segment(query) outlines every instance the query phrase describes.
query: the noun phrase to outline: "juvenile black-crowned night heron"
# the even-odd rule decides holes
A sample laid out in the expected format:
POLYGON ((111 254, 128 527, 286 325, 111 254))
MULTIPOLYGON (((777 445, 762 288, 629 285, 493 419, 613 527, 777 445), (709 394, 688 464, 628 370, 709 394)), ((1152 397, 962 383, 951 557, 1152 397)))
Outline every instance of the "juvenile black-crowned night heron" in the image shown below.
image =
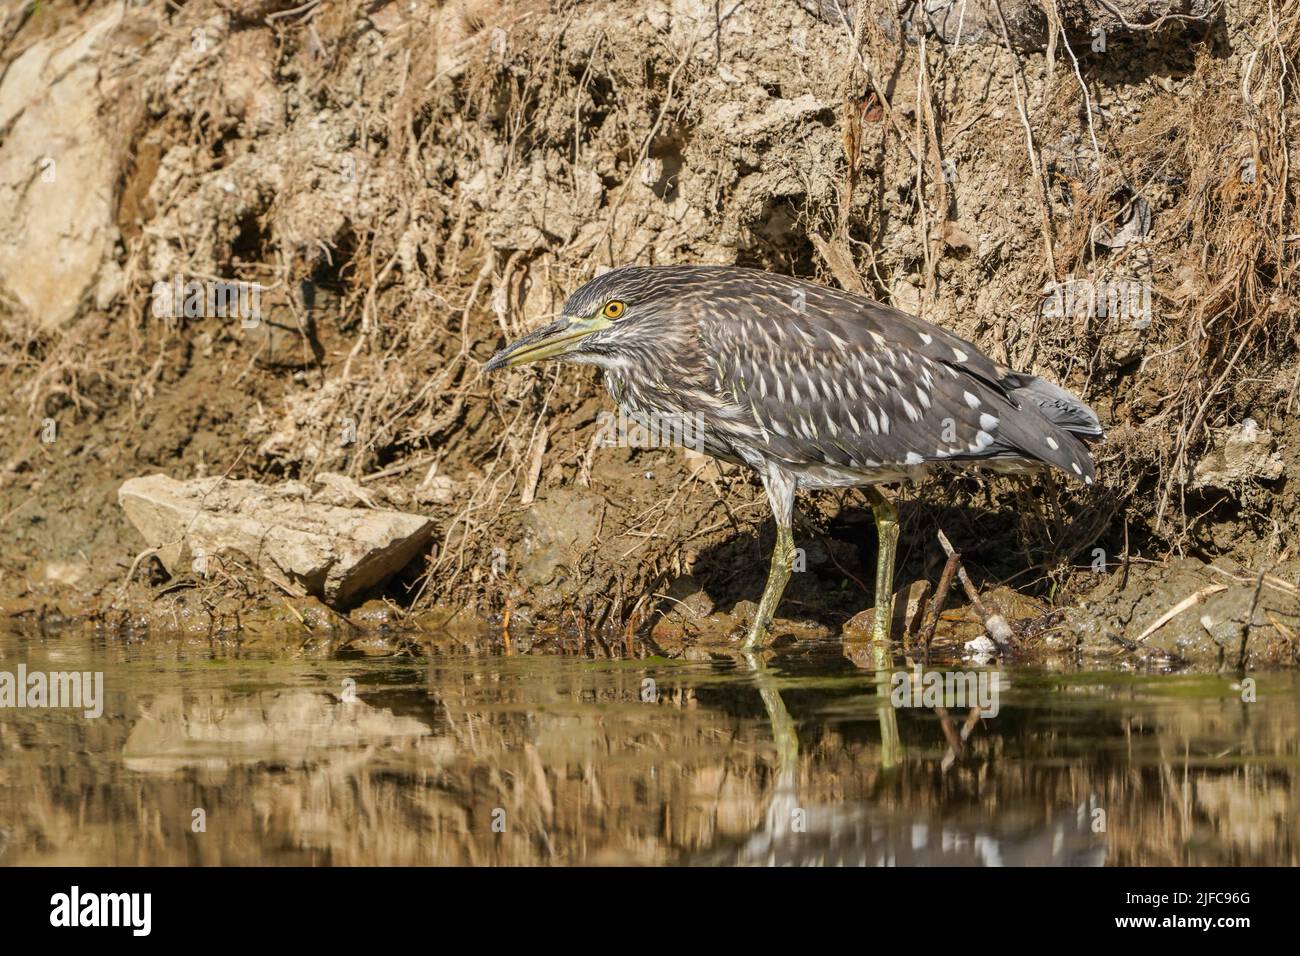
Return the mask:
POLYGON ((997 365, 964 338, 863 296, 745 267, 623 267, 586 282, 566 303, 560 318, 512 343, 487 362, 486 371, 548 358, 602 367, 608 391, 632 420, 660 433, 679 435, 708 454, 752 467, 761 478, 774 513, 777 535, 766 586, 743 647, 761 645, 793 568, 795 553, 791 527, 795 489, 864 486, 876 518, 879 543, 875 587, 874 640, 887 641, 898 528, 896 507, 876 486, 921 477, 936 469, 976 465, 999 472, 1027 472, 1051 466, 1082 482, 1093 482, 1093 462, 1080 436, 1101 436, 1099 420, 1089 407, 1053 383, 997 365))

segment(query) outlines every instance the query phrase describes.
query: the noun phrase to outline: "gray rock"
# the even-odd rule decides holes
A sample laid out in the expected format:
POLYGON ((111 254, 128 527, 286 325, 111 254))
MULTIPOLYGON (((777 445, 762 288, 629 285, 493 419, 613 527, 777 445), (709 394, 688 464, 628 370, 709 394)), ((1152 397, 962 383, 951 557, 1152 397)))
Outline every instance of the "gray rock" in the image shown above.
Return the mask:
POLYGON ((159 474, 127 480, 119 491, 119 501, 131 521, 171 573, 185 562, 202 572, 208 559, 224 552, 239 552, 258 567, 270 580, 317 595, 332 606, 344 605, 400 570, 421 550, 433 533, 433 523, 423 516, 394 511, 342 507, 304 500, 299 489, 264 486, 252 481, 215 478, 180 481, 159 474))
MULTIPOLYGON (((98 14, 52 18, 75 21, 69 26, 33 43, 6 64, 0 84, 0 186, 0 297, 34 327, 50 329, 68 325, 99 284, 102 263, 111 260, 115 188, 121 151, 101 120, 108 94, 103 86, 99 63, 104 57, 102 46, 123 18, 123 5, 113 3, 98 14)), ((104 298, 111 299, 119 277, 107 277, 104 298)))
POLYGON ((558 584, 557 577, 571 577, 579 559, 594 543, 600 523, 600 499, 579 489, 559 488, 551 491, 532 505, 523 522, 524 530, 519 564, 521 577, 526 583, 535 587, 558 584))
POLYGON ((1241 425, 1214 430, 1212 446, 1194 468, 1192 488, 1212 487, 1222 489, 1231 489, 1244 482, 1258 479, 1271 481, 1279 479, 1285 471, 1285 465, 1277 449, 1276 439, 1271 432, 1257 425, 1254 420, 1247 418, 1241 425))
POLYGON ((965 643, 963 659, 979 665, 989 665, 996 661, 999 656, 998 645, 987 636, 980 636, 971 641, 965 643))
POLYGON ((688 574, 678 577, 666 591, 666 599, 661 606, 664 616, 671 622, 679 625, 694 624, 708 617, 715 609, 714 602, 693 576, 688 574))

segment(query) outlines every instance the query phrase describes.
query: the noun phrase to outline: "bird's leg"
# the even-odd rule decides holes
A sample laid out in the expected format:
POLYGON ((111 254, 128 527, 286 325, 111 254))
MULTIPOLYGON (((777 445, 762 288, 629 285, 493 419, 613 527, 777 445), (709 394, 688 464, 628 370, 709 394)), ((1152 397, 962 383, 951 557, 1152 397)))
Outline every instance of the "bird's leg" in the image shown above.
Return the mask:
POLYGON ((778 524, 776 544, 772 554, 767 582, 751 627, 742 648, 748 650, 763 644, 768 636, 768 629, 792 571, 795 550, 790 526, 778 524))
POLYGON ((742 646, 746 650, 759 646, 766 640, 771 622, 793 569, 795 550, 792 532, 792 520, 794 489, 794 477, 774 469, 762 477, 776 523, 776 541, 771 560, 767 582, 751 627, 742 646))
POLYGON ((891 627, 894 565, 899 531, 897 507, 885 494, 873 486, 866 486, 865 491, 874 513, 878 534, 878 551, 875 588, 875 610, 872 636, 873 642, 888 644, 891 627))
POLYGON ((791 812, 797 805, 796 786, 799 746, 795 722, 784 703, 771 672, 759 653, 747 652, 741 655, 754 677, 767 713, 778 755, 777 773, 774 790, 768 809, 767 817, 769 829, 778 833, 789 831, 791 812))

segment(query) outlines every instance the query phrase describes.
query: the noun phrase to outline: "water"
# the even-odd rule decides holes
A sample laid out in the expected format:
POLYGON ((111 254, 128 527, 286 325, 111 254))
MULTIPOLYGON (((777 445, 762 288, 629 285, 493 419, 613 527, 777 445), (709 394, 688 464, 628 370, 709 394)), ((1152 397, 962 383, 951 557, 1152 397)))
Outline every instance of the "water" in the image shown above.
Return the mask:
POLYGON ((504 656, 447 642, 424 657, 326 658, 69 635, 32 638, 0 633, 0 672, 103 671, 103 716, 53 709, 0 709, 0 863, 7 864, 1027 864, 1296 864, 1300 842, 1300 684, 1292 674, 1257 675, 1256 702, 1246 702, 1233 677, 1002 671, 995 717, 968 719, 968 710, 937 711, 890 705, 890 686, 844 659, 833 645, 761 661, 725 657, 705 662, 504 656))

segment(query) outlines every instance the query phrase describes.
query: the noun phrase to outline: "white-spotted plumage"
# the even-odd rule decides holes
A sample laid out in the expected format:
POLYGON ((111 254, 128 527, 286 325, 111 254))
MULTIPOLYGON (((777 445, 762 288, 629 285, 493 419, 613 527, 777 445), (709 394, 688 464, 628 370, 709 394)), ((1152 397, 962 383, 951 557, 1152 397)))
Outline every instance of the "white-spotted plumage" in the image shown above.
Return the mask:
POLYGON ((704 421, 706 451, 763 469, 788 471, 803 486, 867 484, 917 477, 933 466, 983 465, 1001 471, 1054 466, 1088 482, 1094 470, 1083 438, 1102 434, 1094 414, 1083 403, 1051 383, 998 366, 968 342, 940 328, 861 296, 799 280, 736 267, 672 267, 614 269, 584 286, 566 303, 565 315, 594 316, 611 297, 625 302, 627 314, 563 357, 602 366, 613 396, 648 413, 698 413, 704 421))

